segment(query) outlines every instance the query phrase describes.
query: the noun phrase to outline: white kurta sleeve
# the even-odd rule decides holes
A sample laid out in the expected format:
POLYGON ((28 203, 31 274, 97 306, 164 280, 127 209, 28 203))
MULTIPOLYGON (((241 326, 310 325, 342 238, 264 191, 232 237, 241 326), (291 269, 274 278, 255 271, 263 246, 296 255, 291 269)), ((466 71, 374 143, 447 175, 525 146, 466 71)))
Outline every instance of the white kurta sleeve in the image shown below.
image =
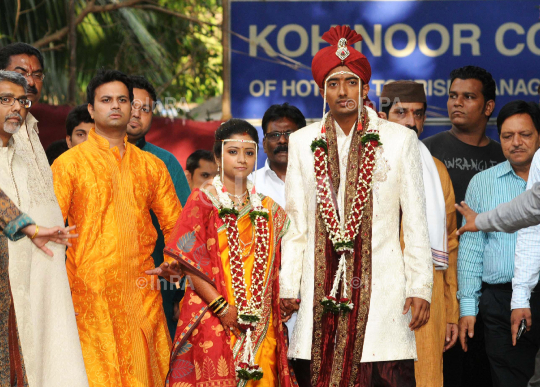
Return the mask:
POLYGON ((307 244, 307 205, 306 194, 302 180, 300 158, 298 144, 293 134, 289 143, 289 147, 288 164, 285 185, 286 212, 291 222, 289 230, 282 240, 282 252, 280 278, 280 294, 281 298, 297 298, 300 291, 303 263, 304 252, 307 244))
POLYGON ((433 266, 427 225, 425 191, 423 181, 423 174, 417 136, 412 130, 407 132, 403 146, 401 158, 399 166, 400 170, 400 203, 402 211, 402 219, 405 247, 403 252, 404 256, 406 283, 406 297, 417 297, 431 302, 431 296, 433 284, 433 266))

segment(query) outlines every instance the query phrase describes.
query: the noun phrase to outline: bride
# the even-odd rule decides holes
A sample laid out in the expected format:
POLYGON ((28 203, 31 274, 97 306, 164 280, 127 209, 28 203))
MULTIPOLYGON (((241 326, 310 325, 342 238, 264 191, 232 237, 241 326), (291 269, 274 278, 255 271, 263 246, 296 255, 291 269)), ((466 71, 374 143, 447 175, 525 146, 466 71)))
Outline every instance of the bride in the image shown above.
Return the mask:
POLYGON ((269 197, 258 194, 248 176, 254 169, 257 160, 258 136, 256 129, 245 120, 231 119, 220 126, 215 135, 214 153, 219 172, 212 182, 199 190, 194 190, 184 208, 165 250, 166 255, 178 261, 183 272, 189 276, 183 300, 171 357, 170 371, 167 379, 168 387, 187 387, 201 384, 216 386, 290 386, 297 383, 288 367, 285 343, 279 309, 279 275, 281 238, 290 224, 283 209, 269 197))

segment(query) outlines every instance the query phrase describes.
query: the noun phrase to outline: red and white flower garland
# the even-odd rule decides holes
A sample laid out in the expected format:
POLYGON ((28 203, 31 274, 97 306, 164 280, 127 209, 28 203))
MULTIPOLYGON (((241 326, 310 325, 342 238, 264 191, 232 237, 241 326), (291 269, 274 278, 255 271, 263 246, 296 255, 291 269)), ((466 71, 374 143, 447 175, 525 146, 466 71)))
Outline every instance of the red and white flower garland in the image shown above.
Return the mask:
POLYGON ((243 379, 253 379, 258 380, 262 375, 262 369, 254 363, 254 357, 251 339, 251 329, 256 326, 262 317, 263 306, 262 301, 265 274, 267 266, 269 237, 268 222, 268 210, 264 208, 252 182, 248 180, 247 187, 251 208, 250 217, 253 223, 255 238, 255 259, 252 272, 251 291, 251 298, 247 300, 246 284, 244 279, 245 271, 239 242, 240 238, 237 223, 238 213, 219 176, 216 176, 213 181, 221 207, 220 214, 226 225, 226 230, 229 249, 232 283, 236 306, 238 310, 238 323, 243 329, 247 330, 243 358, 237 369, 237 375, 243 379))
MULTIPOLYGON (((326 230, 335 250, 340 254, 340 260, 330 295, 324 297, 321 301, 326 310, 336 313, 352 311, 353 305, 348 298, 346 274, 346 253, 354 253, 354 241, 359 231, 364 208, 372 187, 372 181, 375 162, 375 150, 377 146, 381 145, 378 130, 367 130, 360 140, 365 148, 360 167, 356 192, 352 205, 344 226, 341 225, 338 218, 336 204, 333 198, 331 184, 329 177, 328 148, 326 136, 326 129, 323 124, 320 135, 313 142, 311 146, 314 154, 314 167, 317 184, 317 201, 320 213, 324 222, 326 230), (343 281, 342 298, 338 301, 336 297, 340 281, 343 281)), ((361 124, 357 130, 362 130, 361 124)))

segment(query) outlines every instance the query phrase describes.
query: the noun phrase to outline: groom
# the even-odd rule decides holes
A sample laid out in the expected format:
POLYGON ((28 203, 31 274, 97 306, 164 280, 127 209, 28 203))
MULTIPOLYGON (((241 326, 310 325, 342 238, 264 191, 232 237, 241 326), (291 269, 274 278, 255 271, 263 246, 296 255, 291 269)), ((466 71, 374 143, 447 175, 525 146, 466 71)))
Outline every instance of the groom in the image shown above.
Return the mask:
POLYGON ((288 213, 293 224, 283 241, 280 286, 282 313, 285 317, 299 308, 288 356, 294 359, 296 375, 311 375, 311 380, 298 381, 303 386, 370 386, 384 380, 387 385, 403 387, 415 386, 414 360, 417 356, 414 331, 428 322, 433 278, 430 245, 428 235, 421 162, 416 135, 405 127, 380 119, 375 111, 363 105, 368 93, 371 68, 365 56, 351 46, 363 38, 348 27, 338 25, 326 32, 322 38, 332 45, 319 51, 312 61, 312 73, 331 111, 322 120, 290 135, 289 156, 285 193, 288 213), (405 250, 401 253, 399 237, 400 218, 403 224, 405 250), (301 302, 295 298, 300 291, 301 302))

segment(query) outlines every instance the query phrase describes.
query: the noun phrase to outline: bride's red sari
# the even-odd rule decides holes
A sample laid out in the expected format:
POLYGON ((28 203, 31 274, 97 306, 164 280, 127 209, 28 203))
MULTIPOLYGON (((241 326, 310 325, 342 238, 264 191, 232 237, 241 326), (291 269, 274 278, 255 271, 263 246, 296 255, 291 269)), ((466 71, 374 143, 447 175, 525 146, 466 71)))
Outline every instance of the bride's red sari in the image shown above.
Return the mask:
MULTIPOLYGON (((206 387, 237 386, 278 386, 287 387, 297 385, 295 378, 289 370, 286 354, 286 347, 279 310, 279 275, 281 238, 289 226, 285 211, 269 197, 263 197, 262 204, 269 212, 269 251, 263 291, 263 317, 252 334, 253 347, 256 351, 255 360, 263 369, 264 375, 260 381, 243 381, 236 378, 236 367, 242 358, 245 335, 228 337, 223 330, 220 319, 209 310, 207 305, 188 284, 185 291, 171 356, 170 367, 166 386, 171 387, 202 386, 206 387)), ((195 270, 222 295, 227 299, 230 304, 234 304, 227 237, 223 220, 219 217, 217 199, 206 191, 195 190, 190 196, 174 231, 165 249, 166 254, 176 259, 180 264, 195 270)), ((238 227, 241 241, 248 252, 243 256, 247 297, 251 297, 250 288, 255 249, 252 242, 253 228, 249 215, 250 207, 249 203, 238 215, 238 227)))

